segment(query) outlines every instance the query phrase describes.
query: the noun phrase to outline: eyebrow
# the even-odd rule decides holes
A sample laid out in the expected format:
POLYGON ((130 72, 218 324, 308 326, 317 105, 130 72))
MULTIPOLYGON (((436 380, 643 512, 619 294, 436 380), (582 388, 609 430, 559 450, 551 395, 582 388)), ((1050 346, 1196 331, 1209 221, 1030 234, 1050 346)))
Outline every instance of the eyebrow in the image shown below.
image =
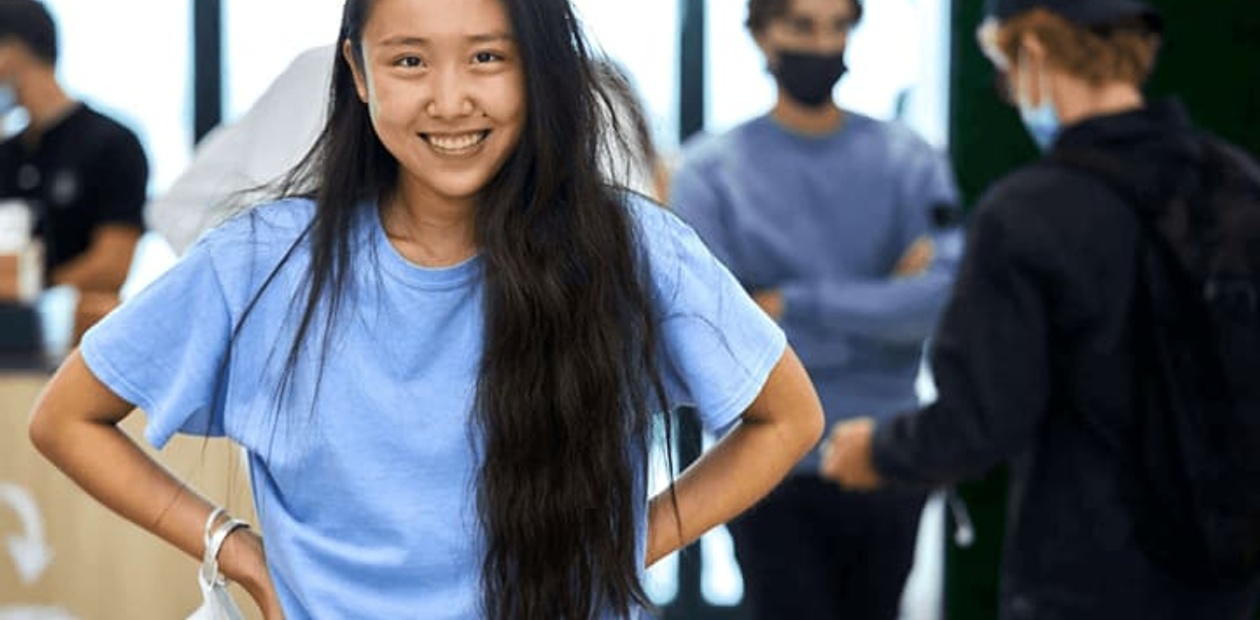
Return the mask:
MULTIPOLYGON (((405 35, 398 35, 387 39, 381 42, 381 47, 420 47, 427 46, 431 43, 430 39, 422 37, 405 35)), ((467 42, 478 44, 497 42, 513 42, 514 38, 506 32, 493 32, 482 34, 470 35, 464 38, 467 42)))
MULTIPOLYGON (((814 22, 814 16, 790 11, 783 14, 783 18, 789 21, 805 21, 814 22)), ((822 21, 825 23, 829 20, 843 20, 851 23, 854 19, 852 12, 839 13, 831 16, 823 17, 822 21)))

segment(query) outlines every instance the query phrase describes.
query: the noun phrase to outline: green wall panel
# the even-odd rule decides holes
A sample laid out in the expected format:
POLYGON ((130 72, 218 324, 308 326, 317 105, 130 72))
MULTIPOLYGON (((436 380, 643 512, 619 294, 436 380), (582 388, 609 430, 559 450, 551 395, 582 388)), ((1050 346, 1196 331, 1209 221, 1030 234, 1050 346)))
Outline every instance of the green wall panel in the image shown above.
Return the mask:
POLYGON ((1166 39, 1157 68, 1148 90, 1156 96, 1177 92, 1200 124, 1256 154, 1260 154, 1260 0, 1156 0, 1166 19, 1166 39))

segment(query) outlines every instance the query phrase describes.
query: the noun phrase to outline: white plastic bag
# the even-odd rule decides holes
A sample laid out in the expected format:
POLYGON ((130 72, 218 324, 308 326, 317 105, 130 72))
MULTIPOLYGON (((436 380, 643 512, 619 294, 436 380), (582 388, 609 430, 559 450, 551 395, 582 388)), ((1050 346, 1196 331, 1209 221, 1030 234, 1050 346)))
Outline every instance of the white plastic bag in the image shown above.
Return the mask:
POLYGON ((212 583, 200 579, 204 600, 202 605, 189 616, 187 620, 244 620, 243 615, 222 583, 212 583))
POLYGON ((215 528, 214 523, 226 513, 221 507, 212 512, 206 523, 205 530, 205 550, 202 563, 198 572, 198 580, 203 596, 203 604, 189 616, 186 620, 245 620, 243 615, 226 588, 226 579, 220 574, 217 559, 221 546, 231 532, 238 528, 248 526, 245 522, 232 518, 215 528))

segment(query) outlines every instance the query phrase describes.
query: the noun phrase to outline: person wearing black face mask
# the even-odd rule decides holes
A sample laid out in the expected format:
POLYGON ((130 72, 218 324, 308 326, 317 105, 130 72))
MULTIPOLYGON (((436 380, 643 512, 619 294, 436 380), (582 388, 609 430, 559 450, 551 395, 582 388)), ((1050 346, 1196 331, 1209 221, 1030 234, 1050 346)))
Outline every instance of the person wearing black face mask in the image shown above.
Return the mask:
POLYGON ((815 53, 782 49, 776 51, 777 61, 774 72, 779 85, 790 98, 805 107, 817 109, 831 103, 831 94, 838 81, 847 73, 848 69, 843 51, 828 53, 815 53))
MULTIPOLYGON (((957 229, 937 230, 933 225, 934 206, 959 202, 952 172, 945 158, 907 128, 839 108, 831 95, 847 68, 845 53, 849 32, 860 20, 862 7, 856 0, 749 0, 747 24, 777 84, 777 102, 769 114, 751 120, 725 134, 686 145, 670 196, 675 210, 693 226, 767 312, 782 325, 814 381, 830 424, 872 412, 889 414, 918 403, 915 386, 923 346, 946 299, 961 246, 957 229)), ((820 477, 817 453, 809 455, 771 496, 730 526, 744 580, 747 603, 756 618, 839 618, 890 620, 897 616, 901 592, 912 563, 923 493, 899 490, 868 494, 850 493, 820 477)))

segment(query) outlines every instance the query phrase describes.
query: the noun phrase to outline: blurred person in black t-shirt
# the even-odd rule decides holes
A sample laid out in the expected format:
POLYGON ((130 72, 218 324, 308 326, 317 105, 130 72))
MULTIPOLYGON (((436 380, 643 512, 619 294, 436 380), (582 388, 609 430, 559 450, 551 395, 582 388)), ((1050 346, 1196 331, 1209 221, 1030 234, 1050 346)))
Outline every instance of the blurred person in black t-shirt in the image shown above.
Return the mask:
POLYGON ((30 120, 23 131, 0 143, 0 199, 24 199, 34 212, 35 233, 44 243, 44 277, 47 285, 69 284, 82 291, 116 294, 127 276, 137 241, 143 230, 142 210, 146 197, 148 166, 144 152, 134 132, 69 96, 56 79, 57 45, 56 27, 46 7, 34 0, 0 0, 0 116, 21 106, 30 120))

